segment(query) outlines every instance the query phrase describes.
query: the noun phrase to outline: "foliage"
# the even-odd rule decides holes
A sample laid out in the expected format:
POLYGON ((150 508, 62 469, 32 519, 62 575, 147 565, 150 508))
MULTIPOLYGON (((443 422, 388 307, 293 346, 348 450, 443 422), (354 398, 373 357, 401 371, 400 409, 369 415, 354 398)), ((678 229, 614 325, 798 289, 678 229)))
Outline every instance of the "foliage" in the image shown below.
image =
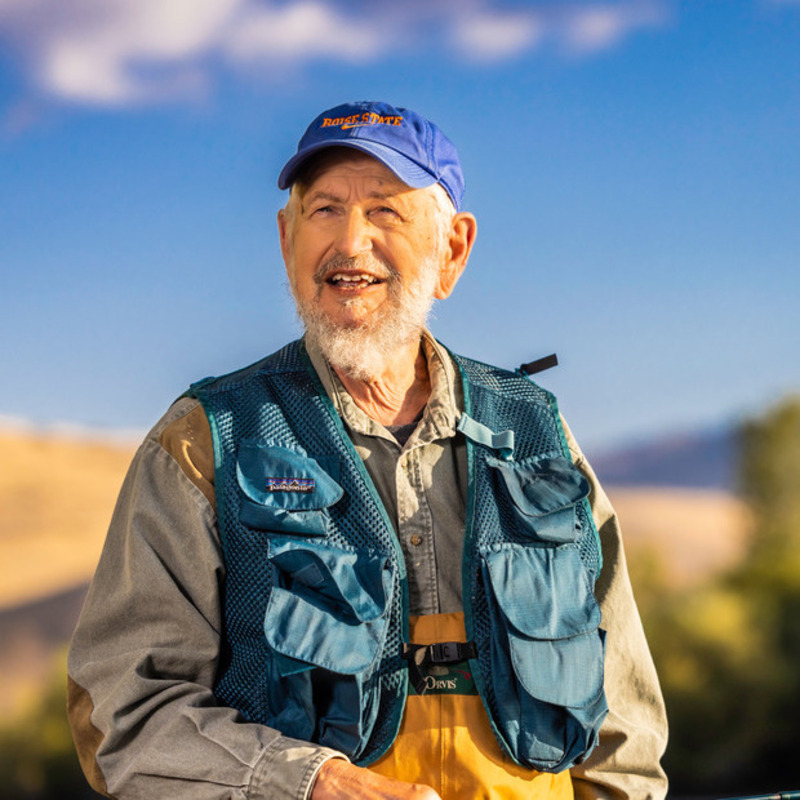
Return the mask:
POLYGON ((662 578, 656 554, 649 554, 632 565, 632 575, 668 707, 671 728, 670 745, 665 762, 675 794, 764 792, 775 787, 793 788, 797 781, 796 751, 797 721, 800 717, 800 469, 800 398, 789 398, 764 416, 742 427, 740 453, 740 494, 753 511, 754 527, 745 559, 733 570, 692 591, 676 591, 662 578))
POLYGON ((3 797, 9 800, 88 800, 99 797, 88 786, 81 772, 73 745, 66 717, 66 652, 62 652, 55 661, 51 678, 37 702, 18 718, 4 722, 0 731, 0 782, 3 797))

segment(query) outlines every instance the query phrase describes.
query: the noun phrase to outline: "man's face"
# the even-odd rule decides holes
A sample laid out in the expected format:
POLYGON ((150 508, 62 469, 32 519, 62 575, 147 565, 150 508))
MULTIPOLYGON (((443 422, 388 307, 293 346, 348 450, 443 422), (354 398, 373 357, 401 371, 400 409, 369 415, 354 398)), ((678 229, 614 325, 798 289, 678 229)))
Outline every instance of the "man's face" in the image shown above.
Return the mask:
POLYGON ((338 329, 371 328, 397 310, 399 299, 406 291, 417 291, 424 285, 430 300, 438 291, 438 270, 443 262, 446 230, 440 206, 430 190, 409 188, 381 163, 367 155, 354 150, 336 150, 324 155, 309 177, 306 185, 296 187, 288 210, 279 216, 282 249, 292 289, 302 315, 308 310, 338 329))

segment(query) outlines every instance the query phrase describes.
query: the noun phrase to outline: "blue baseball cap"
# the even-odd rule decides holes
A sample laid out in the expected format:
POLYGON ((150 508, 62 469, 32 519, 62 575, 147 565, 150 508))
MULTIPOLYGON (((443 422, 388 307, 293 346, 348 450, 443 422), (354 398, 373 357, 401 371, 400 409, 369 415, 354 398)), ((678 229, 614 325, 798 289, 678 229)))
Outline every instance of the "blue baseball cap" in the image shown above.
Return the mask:
POLYGON ((313 154, 325 148, 336 146, 350 147, 364 152, 379 160, 409 187, 422 188, 438 183, 443 187, 452 200, 456 210, 460 210, 464 189, 464 179, 456 148, 435 124, 408 109, 396 107, 384 102, 359 101, 338 106, 323 112, 309 125, 299 142, 297 152, 286 164, 279 175, 278 185, 281 190, 291 186, 300 167, 313 154))

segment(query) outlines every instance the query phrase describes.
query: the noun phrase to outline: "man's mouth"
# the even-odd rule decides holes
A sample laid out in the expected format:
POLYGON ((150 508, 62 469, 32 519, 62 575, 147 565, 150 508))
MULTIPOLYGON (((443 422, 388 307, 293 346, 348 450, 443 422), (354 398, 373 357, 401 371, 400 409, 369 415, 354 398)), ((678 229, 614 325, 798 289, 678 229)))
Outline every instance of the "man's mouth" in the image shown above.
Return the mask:
POLYGON ((367 273, 339 272, 333 272, 330 276, 325 279, 326 283, 336 288, 347 290, 352 290, 363 289, 373 285, 384 283, 383 279, 367 273))

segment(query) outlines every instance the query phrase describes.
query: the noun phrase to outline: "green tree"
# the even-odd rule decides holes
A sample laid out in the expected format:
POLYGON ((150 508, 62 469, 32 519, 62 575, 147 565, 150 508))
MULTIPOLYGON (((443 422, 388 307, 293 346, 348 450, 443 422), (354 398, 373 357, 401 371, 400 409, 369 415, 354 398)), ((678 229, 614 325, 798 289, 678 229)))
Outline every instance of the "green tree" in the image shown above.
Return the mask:
POLYGON ((758 621, 769 634, 771 693, 763 699, 769 723, 757 755, 758 762, 780 782, 798 781, 796 746, 800 713, 800 397, 790 397, 761 419, 750 422, 743 427, 741 443, 741 494, 752 510, 755 522, 748 558, 731 578, 730 584, 745 597, 756 612, 758 621))
POLYGON ((798 788, 796 745, 800 715, 800 475, 800 398, 789 398, 760 418, 747 423, 741 428, 739 455, 740 494, 752 511, 752 533, 744 560, 732 570, 695 589, 677 591, 664 577, 658 553, 644 553, 632 563, 632 577, 662 683, 670 719, 670 744, 665 762, 675 794, 726 794, 763 793, 776 787, 798 788))
POLYGON ((81 772, 74 749, 66 717, 66 651, 62 651, 54 662, 51 677, 37 702, 27 712, 12 720, 4 721, 0 730, 0 794, 8 800, 89 800, 99 797, 88 786, 81 772))

